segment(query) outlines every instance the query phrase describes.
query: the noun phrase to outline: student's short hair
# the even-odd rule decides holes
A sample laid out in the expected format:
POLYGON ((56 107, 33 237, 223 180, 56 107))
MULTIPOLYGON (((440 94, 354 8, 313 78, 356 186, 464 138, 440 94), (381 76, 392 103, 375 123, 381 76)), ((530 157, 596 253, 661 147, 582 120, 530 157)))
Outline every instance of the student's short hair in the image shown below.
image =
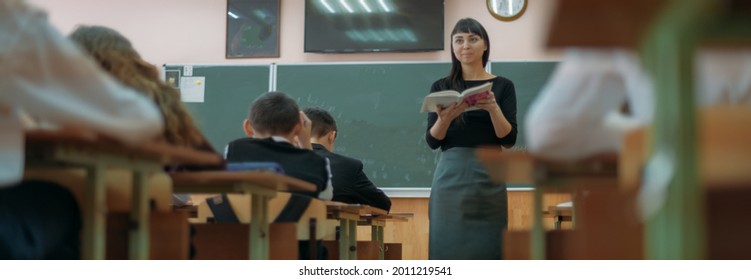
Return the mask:
POLYGON ((325 110, 321 108, 315 107, 310 107, 312 108, 307 108, 303 111, 312 122, 311 135, 315 137, 321 137, 333 131, 337 131, 336 121, 330 113, 325 110))
POLYGON ((253 101, 249 109, 249 113, 248 118, 254 130, 258 132, 272 134, 286 134, 291 132, 300 121, 299 108, 295 100, 290 97, 286 94, 281 92, 269 92, 263 94, 253 101))

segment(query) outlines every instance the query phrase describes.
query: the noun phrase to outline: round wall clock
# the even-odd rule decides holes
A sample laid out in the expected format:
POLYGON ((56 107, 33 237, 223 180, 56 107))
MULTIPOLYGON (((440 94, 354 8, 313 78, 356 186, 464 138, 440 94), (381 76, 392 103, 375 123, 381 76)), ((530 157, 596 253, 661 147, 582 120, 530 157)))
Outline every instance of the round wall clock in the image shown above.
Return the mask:
POLYGON ((515 20, 523 15, 526 9, 528 0, 487 0, 487 7, 490 13, 496 18, 503 21, 511 21, 515 20))

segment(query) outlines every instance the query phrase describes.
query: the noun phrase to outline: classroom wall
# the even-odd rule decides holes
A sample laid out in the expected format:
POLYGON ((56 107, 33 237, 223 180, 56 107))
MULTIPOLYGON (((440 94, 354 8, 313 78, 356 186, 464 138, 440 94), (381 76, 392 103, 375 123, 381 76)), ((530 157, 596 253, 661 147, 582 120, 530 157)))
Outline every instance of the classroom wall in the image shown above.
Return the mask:
MULTIPOLYGON (((70 0, 26 0, 48 11, 51 22, 65 34, 71 32, 77 24, 104 25, 117 29, 129 38, 145 59, 157 65, 168 64, 249 64, 362 61, 450 61, 450 48, 447 35, 444 51, 409 53, 322 54, 303 53, 304 27, 304 0, 281 0, 280 57, 259 59, 225 59, 226 0, 70 0)), ((556 60, 560 53, 546 50, 543 46, 551 14, 558 0, 531 1, 524 16, 513 22, 502 22, 492 17, 487 10, 485 0, 445 0, 445 29, 448 34, 458 19, 471 16, 484 24, 491 37, 491 61, 525 60, 556 60)))

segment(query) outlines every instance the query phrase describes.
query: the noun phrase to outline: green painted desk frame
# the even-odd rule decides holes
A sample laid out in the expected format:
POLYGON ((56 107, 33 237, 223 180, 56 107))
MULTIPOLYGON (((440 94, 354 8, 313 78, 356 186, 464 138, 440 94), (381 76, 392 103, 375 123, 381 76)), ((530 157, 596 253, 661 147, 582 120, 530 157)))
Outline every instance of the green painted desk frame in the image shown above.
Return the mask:
POLYGON ((338 202, 326 201, 327 211, 327 217, 330 219, 337 219, 340 223, 340 232, 339 243, 340 259, 345 260, 352 260, 357 259, 357 226, 371 226, 371 240, 378 242, 379 252, 379 259, 383 259, 385 250, 384 245, 384 228, 387 220, 402 221, 407 220, 403 217, 387 215, 388 211, 366 205, 354 204, 347 204, 338 202))
MULTIPOLYGON (((377 208, 372 208, 379 211, 385 213, 383 214, 372 213, 370 214, 361 215, 360 219, 357 224, 360 226, 371 226, 371 240, 378 242, 379 252, 379 259, 383 260, 385 256, 384 235, 384 230, 386 222, 390 221, 395 222, 406 222, 407 218, 404 216, 391 215, 387 215, 385 211, 377 208)), ((411 218, 411 214, 402 214, 405 215, 409 215, 411 218)))
POLYGON ((339 255, 341 260, 353 260, 357 259, 357 225, 360 218, 360 214, 359 205, 352 205, 330 201, 326 201, 327 213, 327 218, 339 220, 340 225, 339 248, 339 255))

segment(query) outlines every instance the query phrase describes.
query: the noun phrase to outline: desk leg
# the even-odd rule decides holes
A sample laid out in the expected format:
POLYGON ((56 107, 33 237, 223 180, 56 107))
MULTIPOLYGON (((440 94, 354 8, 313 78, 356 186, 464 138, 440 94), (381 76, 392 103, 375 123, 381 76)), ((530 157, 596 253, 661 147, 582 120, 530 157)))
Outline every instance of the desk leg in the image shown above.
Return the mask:
POLYGON ((349 225, 349 241, 350 245, 348 253, 349 253, 349 257, 348 259, 352 260, 356 260, 357 258, 357 221, 355 220, 350 220, 349 225))
POLYGON ((533 222, 531 234, 531 258, 534 260, 541 260, 545 258, 545 234, 543 226, 542 208, 543 206, 543 191, 541 186, 535 186, 533 194, 534 194, 533 213, 533 222))
POLYGON ((130 222, 129 258, 133 260, 145 260, 149 258, 149 204, 147 184, 148 180, 148 173, 140 170, 135 170, 133 176, 133 191, 130 222))
POLYGON ((554 229, 556 230, 560 230, 561 228, 562 219, 563 219, 561 212, 556 210, 556 212, 554 216, 554 229))
POLYGON ((269 258, 269 239, 268 235, 269 229, 269 224, 267 214, 268 204, 270 197, 258 194, 251 194, 251 216, 250 231, 249 254, 249 259, 268 260, 269 258))
POLYGON ((574 192, 573 191, 572 196, 571 219, 571 227, 572 229, 576 229, 576 196, 577 196, 576 192, 574 192))
POLYGON ((384 244, 384 227, 382 226, 378 226, 374 225, 371 227, 371 231, 372 239, 378 242, 379 254, 379 259, 382 260, 384 259, 384 249, 385 251, 384 244))
POLYGON ((349 228, 350 220, 341 218, 340 221, 340 227, 339 248, 339 252, 340 260, 346 260, 350 259, 349 251, 350 245, 350 233, 349 228))
POLYGON ((100 164, 96 164, 88 168, 87 183, 85 192, 83 210, 83 223, 82 258, 87 259, 100 260, 105 259, 105 237, 106 209, 105 204, 106 200, 105 173, 105 168, 100 164))

